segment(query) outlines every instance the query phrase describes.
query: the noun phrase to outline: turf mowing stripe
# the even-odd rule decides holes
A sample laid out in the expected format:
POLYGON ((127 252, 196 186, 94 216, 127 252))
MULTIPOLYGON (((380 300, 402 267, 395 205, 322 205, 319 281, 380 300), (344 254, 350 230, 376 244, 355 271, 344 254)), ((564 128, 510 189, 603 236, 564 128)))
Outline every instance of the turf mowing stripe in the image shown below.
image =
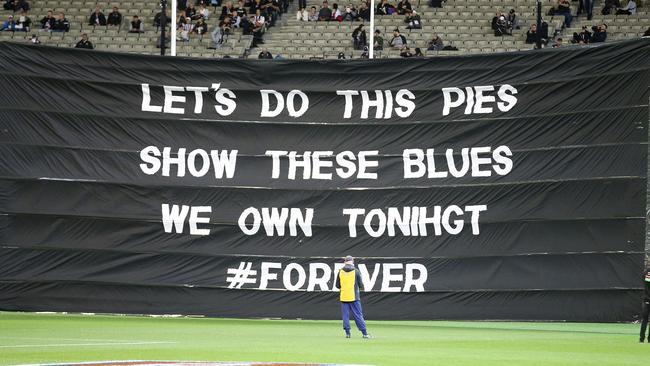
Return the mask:
POLYGON ((75 344, 71 343, 56 344, 24 345, 0 345, 0 348, 18 348, 41 347, 54 347, 77 346, 110 346, 133 345, 138 345, 161 344, 174 344, 178 342, 175 342, 125 342, 121 343, 79 343, 75 344))

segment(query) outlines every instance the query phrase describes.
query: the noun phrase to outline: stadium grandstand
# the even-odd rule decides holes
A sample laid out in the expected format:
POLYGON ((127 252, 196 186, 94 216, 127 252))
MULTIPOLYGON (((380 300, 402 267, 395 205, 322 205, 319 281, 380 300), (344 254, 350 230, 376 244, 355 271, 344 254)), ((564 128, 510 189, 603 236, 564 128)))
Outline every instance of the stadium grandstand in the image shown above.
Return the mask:
MULTIPOLYGON (((329 0, 329 10, 321 11, 327 1, 315 0, 286 2, 262 1, 257 6, 262 8, 263 26, 256 25, 254 1, 236 3, 228 0, 207 2, 199 0, 191 6, 183 1, 179 2, 177 29, 177 56, 219 58, 276 57, 292 59, 335 58, 366 58, 372 32, 376 35, 374 49, 376 58, 450 55, 529 50, 535 47, 530 34, 537 22, 536 0, 450 0, 442 2, 400 1, 376 2, 373 32, 369 23, 370 3, 329 0), (335 20, 317 20, 323 13, 335 20), (393 44, 396 38, 405 41, 407 45, 393 44), (268 11, 267 3, 279 5, 268 11), (299 5, 306 5, 303 13, 299 5), (506 21, 499 26, 499 19, 506 21), (363 23, 363 28, 354 32, 363 23)), ((159 2, 123 1, 99 2, 92 0, 5 0, 0 19, 3 29, 0 33, 0 41, 31 42, 60 47, 76 47, 85 33, 95 50, 143 54, 159 54, 161 40, 160 17, 161 7, 159 2), (63 31, 52 31, 51 26, 60 17, 66 20, 63 31), (115 26, 116 18, 110 19, 112 11, 120 12, 120 22, 115 26), (46 21, 50 10, 53 21, 46 21), (97 8, 99 16, 92 17, 97 8)), ((544 47, 570 46, 574 44, 637 38, 647 34, 650 24, 648 4, 639 1, 632 7, 639 7, 629 12, 630 4, 608 1, 595 1, 592 20, 579 10, 579 2, 561 3, 546 0, 541 4, 544 47), (585 31, 595 35, 589 40, 580 39, 585 31), (562 5, 570 7, 570 13, 559 9, 562 5)), ((168 9, 169 21, 166 28, 170 32, 172 11, 168 9)))

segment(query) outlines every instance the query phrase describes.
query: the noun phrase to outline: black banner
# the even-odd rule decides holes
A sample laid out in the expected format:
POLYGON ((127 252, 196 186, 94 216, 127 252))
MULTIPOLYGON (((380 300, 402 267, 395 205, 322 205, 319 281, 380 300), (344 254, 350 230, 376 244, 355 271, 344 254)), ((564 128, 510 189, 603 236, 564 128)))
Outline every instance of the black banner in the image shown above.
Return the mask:
POLYGON ((638 315, 644 254, 648 139, 649 39, 596 46, 423 60, 285 61, 199 60, 104 53, 0 43, 0 82, 13 87, 0 101, 0 309, 202 315, 247 317, 338 318, 336 279, 343 255, 355 255, 362 278, 362 299, 368 319, 514 319, 594 321, 630 321, 638 315))

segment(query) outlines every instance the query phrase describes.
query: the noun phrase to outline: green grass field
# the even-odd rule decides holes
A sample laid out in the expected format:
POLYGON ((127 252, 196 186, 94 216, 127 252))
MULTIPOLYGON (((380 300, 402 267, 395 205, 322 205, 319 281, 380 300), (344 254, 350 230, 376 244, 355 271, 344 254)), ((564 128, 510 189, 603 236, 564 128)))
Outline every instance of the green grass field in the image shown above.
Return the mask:
POLYGON ((17 313, 2 312, 0 316, 0 365, 111 360, 198 360, 221 361, 270 361, 371 364, 378 365, 518 365, 646 365, 650 363, 650 343, 638 344, 638 324, 625 324, 413 321, 368 321, 368 328, 375 339, 365 340, 356 331, 351 339, 345 339, 339 321, 215 319, 207 318, 163 318, 124 316, 99 316, 17 313))

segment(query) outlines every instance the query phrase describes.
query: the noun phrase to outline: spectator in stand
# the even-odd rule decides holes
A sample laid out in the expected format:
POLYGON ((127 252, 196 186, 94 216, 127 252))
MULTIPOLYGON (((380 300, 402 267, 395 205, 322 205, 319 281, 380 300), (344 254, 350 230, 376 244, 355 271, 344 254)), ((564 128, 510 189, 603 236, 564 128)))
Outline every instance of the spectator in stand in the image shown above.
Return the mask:
POLYGON ((137 15, 134 15, 131 22, 131 26, 129 32, 130 33, 143 33, 144 31, 144 27, 143 23, 139 18, 137 15))
POLYGON ((365 1, 361 3, 361 4, 358 11, 358 19, 361 20, 366 21, 370 21, 370 9, 365 1))
POLYGON ((177 29, 181 29, 183 25, 184 25, 188 22, 184 12, 180 12, 176 23, 177 25, 177 29))
POLYGON ((112 12, 108 15, 107 20, 107 25, 112 26, 117 26, 121 25, 122 19, 122 15, 119 11, 117 6, 114 6, 112 12))
POLYGON ((444 0, 429 0, 428 5, 431 7, 438 8, 442 8, 442 4, 444 0))
POLYGON ((268 27, 272 27, 275 26, 276 22, 279 17, 280 11, 279 2, 276 0, 262 0, 262 9, 266 18, 268 22, 268 27))
POLYGON ((343 14, 343 21, 353 21, 357 19, 358 15, 356 8, 353 5, 349 4, 345 7, 343 14))
POLYGON ((329 7, 329 4, 325 1, 324 1, 320 10, 318 16, 319 21, 329 21, 332 17, 332 11, 329 7))
POLYGON ((9 15, 8 18, 9 19, 2 24, 2 28, 0 28, 0 31, 15 31, 16 23, 14 20, 14 16, 13 15, 9 15))
POLYGON ((194 20, 198 19, 199 16, 195 7, 193 3, 189 3, 184 13, 186 18, 188 17, 192 20, 194 20))
POLYGON ((56 32, 69 32, 70 28, 70 24, 65 15, 63 12, 60 12, 58 18, 55 20, 53 25, 51 31, 56 32))
POLYGON ((298 3, 299 8, 304 9, 308 8, 307 7, 307 1, 305 0, 299 0, 298 3))
POLYGON ((607 38, 607 25, 605 24, 600 24, 602 25, 594 26, 592 28, 593 34, 592 34, 590 42, 592 43, 596 43, 605 42, 607 38))
MULTIPOLYGON (((222 12, 219 18, 221 20, 223 20, 231 14, 233 10, 237 10, 233 7, 233 5, 231 1, 227 1, 225 5, 222 8, 222 12)), ((258 0, 255 2, 259 4, 261 2, 258 0)))
POLYGON ((383 50, 384 40, 381 34, 380 30, 376 29, 375 32, 373 48, 375 50, 383 50))
POLYGON ((237 15, 242 18, 249 16, 245 6, 243 1, 241 0, 239 0, 236 9, 237 15))
POLYGON ((54 25, 55 19, 53 15, 53 11, 48 9, 47 14, 47 15, 42 18, 40 22, 41 24, 41 29, 46 31, 50 31, 54 25))
POLYGON ((206 22, 202 19, 199 19, 196 23, 194 27, 193 32, 198 35, 203 35, 208 33, 208 26, 206 22))
POLYGON ((29 43, 36 44, 41 44, 41 42, 36 34, 32 34, 31 39, 30 37, 29 43))
MULTIPOLYGON (((163 17, 163 16, 162 12, 158 12, 155 16, 153 22, 153 26, 157 27, 156 28, 156 31, 157 33, 162 23, 163 17)), ((166 24, 170 24, 170 18, 167 16, 165 16, 165 22, 166 24)))
POLYGON ((526 34, 526 39, 525 43, 528 44, 535 44, 537 39, 537 26, 534 22, 530 27, 526 34))
POLYGON ((636 14, 637 9, 637 5, 635 1, 636 0, 629 0, 625 8, 621 8, 617 10, 616 15, 631 15, 636 14))
POLYGON ((532 23, 526 34, 526 39, 525 44, 536 44, 537 40, 537 33, 539 32, 541 39, 542 45, 546 45, 548 41, 548 23, 545 21, 543 19, 539 30, 536 23, 532 23))
POLYGON ((400 0, 397 6, 397 13, 400 15, 407 15, 412 9, 412 7, 409 1, 407 0, 400 0))
POLYGON ((519 20, 515 12, 515 9, 511 9, 508 14, 507 18, 507 22, 510 24, 512 30, 513 29, 520 29, 519 22, 519 20))
POLYGON ((568 0, 559 0, 555 9, 554 14, 555 15, 561 15, 565 17, 564 26, 565 28, 569 28, 571 24, 572 20, 572 17, 570 4, 568 0))
POLYGON ((21 31, 28 32, 30 31, 32 21, 31 20, 27 15, 25 11, 21 11, 20 15, 17 19, 15 26, 15 30, 17 31, 21 31))
POLYGON ((7 0, 3 6, 4 9, 7 10, 14 11, 12 12, 26 11, 26 12, 30 10, 30 4, 25 0, 7 0))
POLYGON ((353 31, 352 36, 355 50, 360 50, 364 48, 367 44, 367 39, 365 30, 363 28, 364 26, 365 25, 361 24, 353 31))
POLYGON ((425 57, 420 48, 415 48, 415 52, 414 57, 417 58, 423 58, 425 57))
POLYGON ((94 49, 94 48, 93 44, 89 41, 88 36, 86 33, 83 33, 81 37, 82 37, 80 41, 76 44, 75 48, 90 49, 94 49))
POLYGON ((180 30, 180 32, 181 40, 185 42, 189 42, 190 38, 190 34, 192 33, 194 26, 191 21, 191 18, 187 17, 185 17, 183 23, 179 23, 178 26, 180 30))
POLYGON ((362 54, 361 53, 360 58, 364 59, 368 59, 369 57, 369 52, 368 47, 364 47, 362 54))
POLYGON ((332 12, 332 16, 331 20, 333 21, 337 21, 341 22, 343 20, 343 16, 339 8, 337 3, 334 3, 333 6, 332 12))
MULTIPOLYGON (((210 12, 208 8, 203 4, 201 4, 199 9, 198 14, 200 17, 202 19, 206 21, 209 20, 210 12)), ((242 7, 242 9, 244 12, 245 14, 245 11, 242 7)))
POLYGON ((591 39, 592 33, 588 31, 588 30, 587 26, 583 26, 581 32, 579 33, 574 32, 573 35, 572 43, 583 44, 589 44, 591 39))
POLYGON ((379 5, 378 3, 376 14, 379 15, 392 15, 396 13, 397 11, 395 7, 386 0, 382 0, 382 1, 379 5))
POLYGON ((602 10, 601 11, 602 15, 608 15, 612 13, 612 11, 616 10, 616 9, 621 7, 620 1, 618 0, 605 0, 605 4, 602 10))
POLYGON ((433 34, 431 41, 429 41, 427 46, 427 50, 434 51, 441 51, 444 46, 442 39, 436 34, 433 34))
POLYGON ((97 5, 93 13, 91 13, 89 20, 89 25, 96 26, 104 26, 108 23, 107 22, 105 15, 101 12, 101 8, 97 5))
POLYGON ((273 59, 273 57, 271 53, 267 50, 265 49, 258 55, 258 59, 273 59))
MULTIPOLYGON (((238 14, 237 11, 233 11, 230 18, 231 20, 231 28, 239 28, 241 24, 241 18, 238 14)), ((198 22, 197 25, 198 27, 198 22)))
POLYGON ((318 21, 319 19, 319 13, 316 12, 316 7, 314 6, 312 6, 310 10, 309 16, 308 19, 310 21, 318 21))
POLYGON ((239 27, 241 28, 244 35, 251 35, 252 33, 253 25, 251 21, 247 16, 242 16, 244 17, 240 17, 239 27))
POLYGON ((389 43, 390 46, 395 49, 401 49, 407 46, 407 41, 405 37, 406 36, 401 35, 399 29, 395 28, 393 32, 393 37, 389 43))
POLYGON ((410 50, 408 46, 404 46, 400 52, 400 56, 404 58, 408 58, 413 57, 413 55, 410 50))
POLYGON ((407 23, 407 29, 411 30, 412 29, 422 29, 422 25, 420 16, 419 15, 415 10, 411 10, 408 14, 404 21, 407 23))
POLYGON ((512 35, 511 33, 512 29, 510 24, 508 22, 506 16, 501 13, 502 12, 497 12, 495 17, 492 20, 492 28, 494 31, 494 35, 497 36, 512 35))
POLYGON ((252 21, 253 45, 262 44, 264 43, 263 39, 263 35, 265 32, 265 18, 261 15, 261 11, 257 9, 256 15, 251 19, 252 21))

